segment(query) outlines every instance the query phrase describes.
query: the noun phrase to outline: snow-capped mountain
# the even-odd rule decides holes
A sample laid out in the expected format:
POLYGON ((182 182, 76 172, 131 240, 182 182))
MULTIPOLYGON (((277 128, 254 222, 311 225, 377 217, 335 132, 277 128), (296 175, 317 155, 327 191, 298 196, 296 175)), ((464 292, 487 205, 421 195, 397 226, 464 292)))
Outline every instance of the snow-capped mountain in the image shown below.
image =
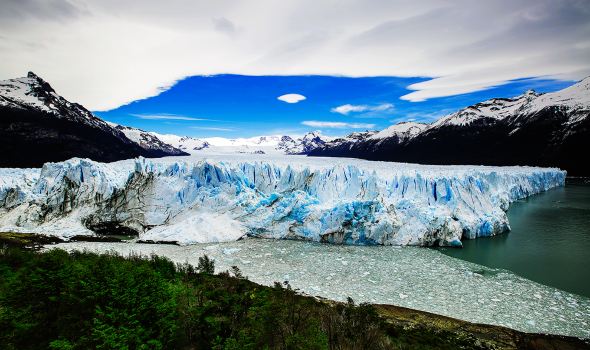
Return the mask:
POLYGON ((231 139, 219 137, 213 137, 200 139, 191 137, 169 134, 149 133, 166 143, 191 154, 218 153, 225 153, 230 154, 234 153, 267 154, 285 154, 289 155, 298 154, 307 154, 312 150, 325 144, 330 138, 324 136, 317 132, 310 132, 299 138, 286 135, 280 135, 260 136, 248 138, 239 138, 231 139))
POLYGON ((77 122, 91 126, 100 128, 111 131, 111 127, 105 122, 91 113, 82 106, 76 103, 71 103, 57 94, 49 84, 32 72, 28 72, 27 77, 6 80, 0 81, 0 107, 11 109, 36 111, 48 113, 57 118, 77 122))
POLYGON ((429 125, 424 123, 410 122, 400 122, 374 134, 374 135, 368 137, 368 139, 375 140, 383 139, 393 137, 397 137, 401 140, 406 140, 413 137, 418 134, 425 130, 429 125))
MULTIPOLYGON (((343 137, 336 138, 328 142, 321 147, 318 147, 317 150, 322 151, 326 149, 330 149, 342 147, 347 148, 351 147, 358 142, 364 141, 369 138, 378 133, 378 131, 365 131, 363 132, 353 132, 343 137)), ((315 153, 313 150, 309 153, 311 154, 315 153)))
POLYGON ((322 147, 329 139, 317 131, 313 132, 310 132, 304 135, 303 137, 294 139, 289 136, 283 136, 278 144, 277 143, 276 149, 282 151, 286 154, 306 154, 319 147, 322 147))
POLYGON ((266 136, 259 136, 248 138, 239 138, 231 139, 220 137, 211 137, 202 139, 209 144, 208 148, 204 150, 205 152, 222 153, 237 153, 256 154, 279 153, 283 153, 276 149, 282 137, 279 135, 268 135, 266 136))
POLYGON ((211 145, 206 141, 192 137, 184 136, 180 136, 172 134, 161 134, 154 132, 149 132, 151 135, 172 146, 190 154, 194 153, 195 151, 199 151, 207 148, 211 145))
POLYGON ((96 116, 79 104, 70 102, 58 95, 48 83, 30 71, 26 77, 0 81, 0 137, 3 141, 0 145, 0 167, 37 167, 48 161, 59 161, 75 157, 84 157, 102 161, 112 161, 131 158, 139 156, 154 157, 179 154, 175 152, 169 153, 167 149, 154 149, 144 148, 127 137, 123 131, 115 128, 96 116))
POLYGON ((540 94, 530 90, 519 96, 512 98, 494 98, 462 109, 439 119, 431 124, 409 123, 399 123, 375 134, 345 142, 335 140, 311 152, 312 156, 331 156, 354 157, 366 159, 411 162, 431 164, 465 164, 557 166, 567 170, 572 175, 590 175, 590 165, 584 158, 584 151, 590 149, 590 77, 565 89, 551 93, 540 94))
POLYGON ((162 139, 159 135, 136 128, 108 123, 117 129, 123 132, 127 138, 138 144, 141 147, 147 150, 157 152, 162 152, 166 155, 188 155, 188 153, 162 140, 162 139))

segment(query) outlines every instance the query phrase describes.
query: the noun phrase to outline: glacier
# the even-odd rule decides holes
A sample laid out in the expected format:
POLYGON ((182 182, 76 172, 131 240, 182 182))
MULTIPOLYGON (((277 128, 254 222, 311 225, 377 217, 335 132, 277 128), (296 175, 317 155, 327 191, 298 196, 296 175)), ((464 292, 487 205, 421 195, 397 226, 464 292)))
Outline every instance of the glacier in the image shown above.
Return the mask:
POLYGON ((494 235, 509 231, 510 226, 505 212, 511 202, 564 184, 566 172, 554 168, 467 166, 439 166, 369 161, 340 158, 311 158, 300 156, 238 155, 205 156, 175 157, 153 160, 141 158, 110 163, 103 163, 76 158, 56 163, 47 163, 40 169, 0 169, 0 230, 54 235, 67 239, 77 235, 114 234, 135 234, 140 241, 171 242, 182 244, 233 241, 246 236, 283 239, 296 239, 341 244, 380 245, 461 246, 461 240, 494 235))

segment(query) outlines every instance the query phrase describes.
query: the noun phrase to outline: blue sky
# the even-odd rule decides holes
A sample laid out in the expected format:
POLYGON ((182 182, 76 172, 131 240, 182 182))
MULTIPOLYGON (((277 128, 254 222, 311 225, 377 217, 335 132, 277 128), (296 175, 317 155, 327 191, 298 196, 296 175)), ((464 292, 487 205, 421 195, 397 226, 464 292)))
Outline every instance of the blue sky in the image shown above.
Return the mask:
POLYGON ((411 92, 406 86, 429 80, 429 78, 369 77, 358 78, 323 76, 268 76, 215 75, 211 76, 194 76, 181 80, 169 89, 156 96, 136 101, 112 110, 94 113, 109 121, 153 131, 198 137, 218 136, 231 138, 275 134, 302 134, 311 130, 321 130, 325 135, 336 136, 367 129, 381 129, 400 121, 411 120, 429 122, 458 109, 494 97, 512 97, 532 88, 539 92, 548 92, 561 89, 574 83, 569 81, 542 79, 519 79, 500 86, 481 91, 447 97, 432 98, 421 102, 411 102, 399 98, 411 92), (277 98, 286 94, 301 94, 305 99, 295 103, 287 103, 277 98))

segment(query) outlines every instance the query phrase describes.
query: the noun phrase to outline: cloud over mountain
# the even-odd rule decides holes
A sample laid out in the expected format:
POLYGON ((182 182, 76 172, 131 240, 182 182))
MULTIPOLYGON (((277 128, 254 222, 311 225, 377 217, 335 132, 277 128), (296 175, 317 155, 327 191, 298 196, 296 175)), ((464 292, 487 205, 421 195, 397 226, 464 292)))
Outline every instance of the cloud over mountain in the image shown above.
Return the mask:
POLYGON ((497 1, 433 0, 417 2, 405 0, 368 2, 359 0, 334 3, 305 0, 215 1, 144 1, 140 7, 131 2, 87 0, 71 1, 10 0, 0 2, 0 78, 20 76, 30 69, 50 80, 68 98, 79 102, 95 110, 105 110, 157 94, 186 76, 231 73, 258 75, 287 75, 310 74, 355 76, 418 76, 435 78, 409 86, 413 91, 402 98, 413 101, 466 93, 500 85, 515 79, 538 77, 578 80, 590 74, 590 2, 582 0, 501 0, 497 1))

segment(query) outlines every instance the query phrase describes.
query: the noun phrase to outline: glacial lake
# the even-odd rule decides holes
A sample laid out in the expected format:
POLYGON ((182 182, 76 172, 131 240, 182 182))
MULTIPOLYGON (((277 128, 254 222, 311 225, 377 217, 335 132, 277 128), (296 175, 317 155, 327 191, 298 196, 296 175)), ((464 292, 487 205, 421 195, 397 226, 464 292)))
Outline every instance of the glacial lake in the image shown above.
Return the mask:
POLYGON ((528 279, 574 293, 590 297, 590 184, 588 179, 568 179, 565 187, 556 188, 511 204, 508 213, 509 221, 512 229, 510 233, 493 237, 463 241, 463 249, 440 248, 439 251, 450 256, 494 268, 506 269, 528 279))

